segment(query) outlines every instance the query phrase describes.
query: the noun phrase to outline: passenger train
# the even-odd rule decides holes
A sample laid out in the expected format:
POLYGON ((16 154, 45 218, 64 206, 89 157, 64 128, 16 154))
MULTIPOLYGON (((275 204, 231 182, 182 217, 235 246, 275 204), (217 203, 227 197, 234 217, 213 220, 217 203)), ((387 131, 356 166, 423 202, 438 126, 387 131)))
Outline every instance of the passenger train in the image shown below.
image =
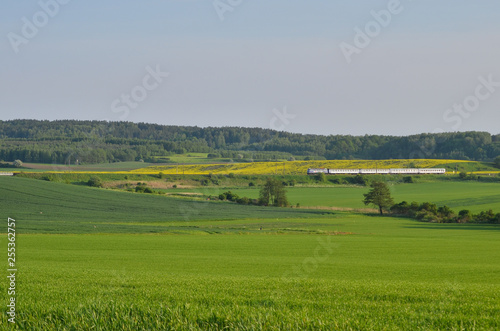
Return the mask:
POLYGON ((307 174, 317 174, 321 173, 328 174, 416 174, 445 174, 447 169, 441 168, 406 168, 384 169, 336 169, 320 168, 318 169, 310 168, 307 170, 307 174))

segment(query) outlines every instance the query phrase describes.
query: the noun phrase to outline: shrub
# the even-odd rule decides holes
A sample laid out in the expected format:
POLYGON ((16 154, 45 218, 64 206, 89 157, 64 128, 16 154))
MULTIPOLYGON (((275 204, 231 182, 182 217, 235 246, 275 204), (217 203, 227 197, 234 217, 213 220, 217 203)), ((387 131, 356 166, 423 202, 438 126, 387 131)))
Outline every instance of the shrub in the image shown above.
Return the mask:
POLYGON ((101 178, 96 176, 91 176, 87 183, 89 185, 87 186, 96 187, 102 187, 102 183, 103 185, 101 178))
POLYGON ((364 176, 357 174, 359 175, 353 176, 355 177, 350 178, 350 182, 353 184, 356 184, 366 186, 369 184, 369 180, 364 176))
POLYGON ((403 179, 403 183, 414 183, 413 177, 411 176, 405 176, 403 179))
POLYGON ((347 183, 345 179, 337 177, 338 178, 334 178, 329 181, 332 182, 334 184, 345 184, 347 183))
POLYGON ((457 221, 460 223, 465 223, 469 222, 472 218, 473 217, 471 212, 469 211, 471 210, 461 210, 458 215, 458 217, 457 221))
POLYGON ((18 159, 14 161, 13 164, 14 167, 18 168, 22 167, 23 163, 21 160, 18 159))
POLYGON ((324 173, 320 173, 316 175, 316 179, 318 183, 319 182, 322 183, 326 181, 326 177, 324 173))
POLYGON ((237 202, 238 204, 242 204, 246 205, 251 204, 251 200, 247 197, 242 197, 238 199, 237 198, 237 202))

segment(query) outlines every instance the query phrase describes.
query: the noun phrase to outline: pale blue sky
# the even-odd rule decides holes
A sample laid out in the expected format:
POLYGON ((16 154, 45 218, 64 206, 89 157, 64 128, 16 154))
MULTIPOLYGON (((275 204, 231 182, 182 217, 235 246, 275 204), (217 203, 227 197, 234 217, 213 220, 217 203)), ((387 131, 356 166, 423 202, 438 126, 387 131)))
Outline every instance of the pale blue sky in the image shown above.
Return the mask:
POLYGON ((326 134, 380 134, 403 135, 422 132, 479 130, 500 133, 500 2, 401 0, 385 27, 376 21, 371 12, 385 10, 395 1, 217 0, 230 7, 221 20, 211 0, 117 1, 72 0, 58 8, 53 18, 44 13, 40 3, 53 3, 57 0, 29 1, 3 0, 0 4, 0 119, 28 118, 47 119, 102 119, 180 125, 216 126, 244 126, 282 129, 294 132, 326 134), (375 27, 368 45, 351 55, 349 64, 340 47, 342 42, 355 46, 355 27, 365 30, 367 26, 375 27), (35 35, 26 35, 26 20, 32 25, 37 18, 39 27, 35 35), (169 73, 168 77, 147 77, 156 69, 169 73), (290 116, 284 119, 272 120, 285 109, 290 116), (462 112, 452 105, 470 102, 462 112), (127 103, 122 97, 135 93, 127 103), (483 88, 484 80, 494 82, 483 88), (479 88, 481 97, 474 96, 479 88))

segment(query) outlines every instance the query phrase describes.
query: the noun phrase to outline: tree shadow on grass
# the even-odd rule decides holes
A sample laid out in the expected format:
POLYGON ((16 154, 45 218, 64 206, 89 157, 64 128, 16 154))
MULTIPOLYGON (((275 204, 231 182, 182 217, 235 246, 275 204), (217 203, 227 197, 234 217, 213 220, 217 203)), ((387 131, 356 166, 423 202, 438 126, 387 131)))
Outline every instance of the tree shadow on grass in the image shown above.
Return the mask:
POLYGON ((468 223, 470 224, 456 223, 432 223, 420 222, 413 220, 411 220, 418 224, 408 226, 404 226, 404 228, 419 229, 425 229, 448 230, 481 230, 496 231, 500 231, 500 224, 474 224, 468 223))

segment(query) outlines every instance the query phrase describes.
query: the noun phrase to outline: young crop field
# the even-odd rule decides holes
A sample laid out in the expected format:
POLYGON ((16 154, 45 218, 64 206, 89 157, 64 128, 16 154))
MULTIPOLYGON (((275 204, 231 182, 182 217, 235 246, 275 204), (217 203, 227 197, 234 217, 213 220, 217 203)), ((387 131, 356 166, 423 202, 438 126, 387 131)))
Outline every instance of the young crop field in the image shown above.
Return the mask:
MULTIPOLYGON (((18 327, 29 329, 191 329, 276 329, 369 330, 392 329, 499 329, 500 291, 500 249, 498 228, 420 224, 400 219, 355 215, 330 219, 290 220, 285 226, 297 228, 294 233, 236 233, 202 234, 195 231, 172 235, 123 234, 67 235, 19 235, 18 327), (307 232, 317 228, 342 230, 353 234, 333 235, 307 232)), ((281 224, 277 219, 257 222, 247 221, 225 221, 223 226, 251 227, 262 226, 264 230, 281 224)), ((2 313, 1 323, 5 326, 6 318, 2 313)), ((6 292, 6 285, 2 283, 0 291, 6 292)), ((5 246, 7 241, 3 237, 0 244, 5 246)))
MULTIPOLYGON (((190 330, 372 330, 391 329, 436 330, 500 329, 500 225, 422 223, 408 219, 345 211, 243 206, 231 203, 181 200, 158 195, 129 193, 23 178, 0 178, 0 213, 5 220, 9 217, 16 219, 17 287, 17 329, 70 330, 143 330, 147 329, 190 330)), ((411 196, 420 201, 424 191, 429 194, 427 199, 459 199, 461 190, 463 199, 493 197, 498 184, 463 182, 393 185, 394 197, 411 196)), ((302 198, 301 205, 306 205, 324 197, 321 204, 326 205, 328 195, 340 188, 296 188, 289 189, 290 199, 302 198)), ((360 200, 367 188, 343 187, 353 192, 336 195, 360 200)), ((0 281, 0 291, 6 294, 9 283, 0 281)), ((7 325, 6 308, 3 308, 0 323, 7 325)), ((6 233, 0 236, 0 246, 7 247, 6 233)))

